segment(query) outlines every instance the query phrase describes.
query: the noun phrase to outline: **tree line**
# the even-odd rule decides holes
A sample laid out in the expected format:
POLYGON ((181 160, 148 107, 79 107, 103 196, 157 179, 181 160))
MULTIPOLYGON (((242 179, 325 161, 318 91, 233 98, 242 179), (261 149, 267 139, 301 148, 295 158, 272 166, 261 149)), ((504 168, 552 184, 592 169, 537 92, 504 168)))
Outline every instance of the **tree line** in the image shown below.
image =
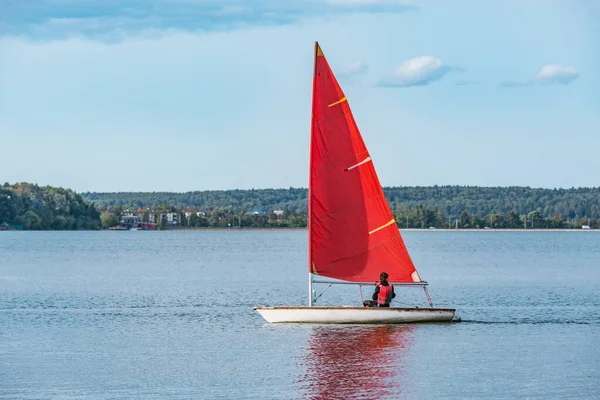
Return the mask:
POLYGON ((303 228, 307 227, 307 213, 297 213, 292 211, 286 210, 279 216, 273 213, 257 214, 249 214, 246 212, 237 212, 231 207, 220 207, 212 210, 210 214, 197 216, 194 212, 188 218, 183 214, 180 225, 182 228, 191 227, 234 228, 303 228))
MULTIPOLYGON (((152 222, 156 223, 158 229, 191 228, 305 228, 307 224, 307 214, 286 210, 279 216, 273 213, 252 214, 245 211, 236 210, 231 206, 208 209, 205 213, 195 211, 186 211, 172 206, 162 205, 157 207, 143 209, 137 213, 142 223, 152 222), (167 213, 177 213, 177 224, 170 224, 167 219, 167 213), (155 215, 154 222, 150 217, 151 213, 155 215)), ((128 207, 118 206, 108 207, 104 205, 98 208, 101 213, 100 217, 103 227, 108 228, 118 225, 122 214, 128 207)))
MULTIPOLYGON (((503 215, 510 211, 521 217, 537 210, 544 219, 559 215, 571 222, 581 218, 600 218, 600 187, 589 188, 547 189, 524 187, 431 186, 427 187, 415 187, 383 187, 384 193, 392 210, 415 208, 421 206, 441 212, 452 219, 456 219, 464 212, 482 219, 489 215, 503 215)), ((287 189, 261 189, 239 190, 199 191, 181 193, 167 192, 150 192, 82 193, 84 198, 100 206, 154 207, 166 204, 181 209, 189 207, 204 209, 219 207, 230 207, 236 212, 244 210, 259 210, 270 211, 279 209, 297 213, 307 213, 307 190, 303 188, 291 188, 287 189)))
POLYGON ((511 210, 504 213, 493 213, 480 217, 476 214, 472 214, 464 211, 457 217, 451 217, 441 210, 420 205, 416 207, 399 209, 394 212, 395 219, 400 228, 424 228, 475 229, 489 228, 495 229, 580 229, 586 224, 592 229, 600 229, 600 218, 579 217, 568 220, 564 215, 555 215, 545 218, 537 209, 526 214, 520 215, 511 210))
POLYGON ((302 188, 291 188, 287 189, 266 189, 197 191, 180 193, 172 192, 86 192, 81 194, 85 199, 93 202, 98 206, 118 206, 139 208, 156 207, 165 205, 182 209, 190 207, 200 209, 231 207, 235 210, 263 210, 267 211, 278 209, 300 212, 307 212, 307 190, 302 188))
MULTIPOLYGON (((464 211, 456 218, 448 217, 445 211, 420 205, 416 207, 398 209, 393 212, 398 228, 412 228, 423 229, 432 228, 465 229, 580 229, 585 225, 589 225, 593 229, 600 229, 600 218, 576 218, 570 221, 560 214, 545 218, 537 210, 523 215, 519 215, 512 211, 501 214, 497 213, 487 215, 481 218, 475 214, 464 211)), ((185 212, 174 207, 161 206, 153 210, 161 216, 157 221, 157 229, 192 228, 306 228, 308 223, 308 216, 306 212, 298 212, 286 210, 279 216, 273 213, 253 214, 237 210, 230 206, 214 208, 204 215, 191 212, 186 216, 185 212), (167 222, 166 216, 168 212, 178 213, 178 223, 174 225, 167 222)), ((101 206, 102 213, 101 217, 104 228, 114 226, 118 223, 123 207, 119 206, 109 207, 101 206)), ((149 208, 140 213, 140 220, 148 223, 149 208)))
POLYGON ((94 204, 83 199, 79 194, 67 189, 24 183, 19 183, 12 185, 5 183, 0 189, 0 223, 5 223, 18 229, 31 230, 92 230, 101 228, 100 215, 94 204))
MULTIPOLYGON (((139 193, 84 193, 80 195, 68 189, 24 183, 11 184, 5 183, 0 189, 0 221, 28 230, 39 229, 97 229, 118 224, 124 209, 142 209, 142 217, 152 209, 164 215, 158 222, 160 227, 168 227, 164 214, 168 212, 177 212, 180 216, 177 225, 181 227, 255 227, 259 228, 278 227, 307 227, 307 190, 302 188, 213 191, 178 193, 165 192, 139 193), (205 211, 199 214, 194 211, 186 218, 184 212, 189 209, 205 211), (282 215, 274 215, 273 210, 284 210, 282 215)), ((600 230, 600 188, 542 189, 523 187, 504 187, 434 186, 430 187, 385 187, 384 192, 400 228, 503 228, 507 229, 580 228, 583 224, 600 230)))

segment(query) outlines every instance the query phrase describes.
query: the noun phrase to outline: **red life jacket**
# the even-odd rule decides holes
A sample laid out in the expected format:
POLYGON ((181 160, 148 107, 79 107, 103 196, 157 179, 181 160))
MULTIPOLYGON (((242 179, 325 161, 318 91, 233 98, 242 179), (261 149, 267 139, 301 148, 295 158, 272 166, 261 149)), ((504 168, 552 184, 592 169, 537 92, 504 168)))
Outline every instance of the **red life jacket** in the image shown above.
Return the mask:
POLYGON ((392 285, 384 286, 380 284, 378 284, 379 290, 377 301, 377 303, 382 305, 386 304, 386 301, 391 294, 392 290, 392 285))

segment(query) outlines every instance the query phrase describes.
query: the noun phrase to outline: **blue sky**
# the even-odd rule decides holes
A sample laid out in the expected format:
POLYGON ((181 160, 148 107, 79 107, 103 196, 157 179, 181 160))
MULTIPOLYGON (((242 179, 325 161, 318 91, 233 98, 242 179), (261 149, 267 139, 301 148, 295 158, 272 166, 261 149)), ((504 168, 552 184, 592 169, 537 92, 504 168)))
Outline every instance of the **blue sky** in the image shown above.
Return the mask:
POLYGON ((240 188, 307 187, 313 41, 318 40, 344 89, 384 186, 449 184, 495 186, 524 185, 538 187, 600 186, 600 17, 600 2, 581 0, 415 0, 411 2, 391 0, 1 0, 0 5, 0 181, 26 181, 71 188, 78 191, 178 191, 240 188))

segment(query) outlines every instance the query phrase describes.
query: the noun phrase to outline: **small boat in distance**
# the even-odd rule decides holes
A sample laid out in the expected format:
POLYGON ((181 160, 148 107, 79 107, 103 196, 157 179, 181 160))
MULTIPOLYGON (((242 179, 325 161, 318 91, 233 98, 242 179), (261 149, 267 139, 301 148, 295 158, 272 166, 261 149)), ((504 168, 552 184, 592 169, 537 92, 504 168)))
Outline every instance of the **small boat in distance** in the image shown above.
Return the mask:
POLYGON ((258 306, 253 308, 270 323, 329 323, 333 324, 433 322, 449 322, 453 320, 456 309, 434 308, 427 289, 428 283, 421 279, 405 246, 380 184, 370 155, 365 145, 346 98, 333 73, 319 45, 315 41, 312 99, 312 116, 308 200, 308 306, 258 306), (422 287, 431 308, 364 307, 360 306, 313 306, 313 283, 367 285, 372 286, 383 270, 389 274, 388 281, 396 287, 415 286, 422 287), (315 275, 336 280, 314 279, 315 275))

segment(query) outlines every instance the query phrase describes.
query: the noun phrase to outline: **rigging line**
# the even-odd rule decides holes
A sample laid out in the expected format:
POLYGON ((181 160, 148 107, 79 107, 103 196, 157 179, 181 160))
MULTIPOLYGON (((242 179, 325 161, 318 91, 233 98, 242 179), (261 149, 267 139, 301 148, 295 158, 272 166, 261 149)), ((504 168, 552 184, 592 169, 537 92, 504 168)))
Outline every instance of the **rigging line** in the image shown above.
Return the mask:
POLYGON ((322 293, 313 300, 313 304, 317 302, 317 301, 324 293, 327 289, 331 287, 333 283, 331 284, 325 289, 324 289, 322 293))
POLYGON ((359 285, 360 294, 361 298, 361 302, 364 306, 364 301, 363 297, 362 286, 364 285, 359 285))

